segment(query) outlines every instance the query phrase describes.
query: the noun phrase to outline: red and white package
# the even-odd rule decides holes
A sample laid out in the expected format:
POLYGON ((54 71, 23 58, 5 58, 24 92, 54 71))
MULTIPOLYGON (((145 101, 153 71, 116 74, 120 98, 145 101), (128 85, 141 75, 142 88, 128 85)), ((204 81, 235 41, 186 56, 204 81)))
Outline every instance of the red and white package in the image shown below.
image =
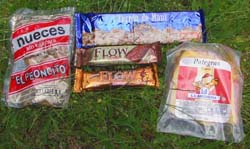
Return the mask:
POLYGON ((242 99, 243 77, 240 68, 240 57, 238 53, 232 49, 222 45, 209 43, 207 44, 189 43, 184 43, 168 52, 167 57, 165 97, 161 105, 159 121, 156 129, 160 132, 166 132, 184 135, 189 135, 209 139, 213 139, 227 141, 239 142, 244 138, 243 124, 240 112, 242 99))
POLYGON ((74 32, 73 27, 74 17, 74 8, 62 8, 62 9, 51 11, 35 11, 28 9, 22 9, 17 11, 10 19, 11 31, 11 56, 4 85, 4 100, 7 106, 18 108, 33 104, 38 104, 49 105, 55 107, 64 107, 68 102, 70 94, 70 86, 71 82, 70 77, 70 63, 74 42, 74 32))

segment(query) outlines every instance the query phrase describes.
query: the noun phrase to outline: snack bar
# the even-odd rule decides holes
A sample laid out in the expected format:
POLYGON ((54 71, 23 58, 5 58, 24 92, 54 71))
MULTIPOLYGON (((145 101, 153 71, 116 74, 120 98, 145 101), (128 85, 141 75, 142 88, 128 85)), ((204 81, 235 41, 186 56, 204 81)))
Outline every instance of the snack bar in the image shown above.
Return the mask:
POLYGON ((156 42, 156 43, 144 45, 135 45, 113 46, 100 46, 92 48, 86 49, 82 48, 80 49, 76 49, 75 56, 75 65, 76 67, 80 67, 86 65, 93 65, 91 66, 100 65, 104 65, 125 64, 142 64, 157 63, 161 61, 162 54, 160 46, 160 42, 156 42))
MULTIPOLYGON (((151 64, 153 65, 140 66, 133 68, 124 70, 120 70, 116 67, 112 70, 100 68, 104 70, 85 70, 77 68, 76 67, 75 74, 74 88, 73 91, 76 92, 80 92, 84 90, 102 89, 108 87, 127 86, 131 86, 135 87, 140 86, 146 86, 159 87, 159 82, 157 72, 157 68, 156 64, 151 64)), ((99 68, 94 68, 97 69, 99 68)))
POLYGON ((76 40, 77 48, 84 48, 92 46, 107 45, 119 45, 142 44, 148 44, 159 41, 162 43, 168 43, 190 41, 206 41, 206 37, 203 11, 201 10, 199 11, 188 11, 166 12, 156 12, 134 13, 79 13, 75 14, 76 24, 76 40))

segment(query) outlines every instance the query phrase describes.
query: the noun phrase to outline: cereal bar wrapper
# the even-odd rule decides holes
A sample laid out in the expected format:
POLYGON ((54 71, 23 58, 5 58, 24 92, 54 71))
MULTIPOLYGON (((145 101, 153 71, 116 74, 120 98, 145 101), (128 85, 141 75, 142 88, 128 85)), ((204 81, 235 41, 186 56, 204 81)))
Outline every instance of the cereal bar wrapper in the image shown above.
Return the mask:
POLYGON ((166 80, 166 86, 164 99, 161 105, 159 118, 157 128, 158 132, 166 132, 184 135, 189 135, 209 139, 213 139, 227 141, 240 142, 244 136, 242 119, 240 112, 242 97, 243 77, 240 68, 240 59, 239 54, 230 48, 219 44, 213 44, 189 43, 190 42, 181 44, 180 46, 169 51, 167 55, 166 80))
POLYGON ((133 13, 78 13, 75 15, 76 23, 76 40, 77 48, 84 48, 92 46, 107 45, 119 45, 142 44, 148 44, 159 41, 162 43, 168 43, 188 41, 192 40, 202 42, 200 41, 206 42, 206 37, 204 19, 203 11, 201 10, 199 11, 190 11, 168 12, 149 12, 141 13, 143 12, 133 13))
POLYGON ((74 21, 74 8, 69 7, 51 11, 35 11, 28 9, 20 9, 13 14, 10 20, 11 34, 11 52, 12 54, 9 61, 9 65, 4 85, 4 95, 3 100, 7 106, 19 108, 33 104, 38 104, 49 105, 55 107, 63 107, 67 105, 69 99, 71 86, 70 75, 70 61, 71 61, 74 42, 74 34, 75 32, 73 27, 74 21))
MULTIPOLYGON (((109 68, 109 69, 102 67, 100 67, 101 70, 97 70, 99 68, 94 68, 95 70, 85 70, 78 68, 76 68, 75 73, 74 92, 78 92, 78 93, 86 90, 90 90, 103 89, 109 87, 115 87, 128 86, 133 87, 146 86, 159 87, 159 83, 157 71, 157 65, 155 64, 151 64, 149 65, 141 65, 135 68, 123 69, 119 69, 117 65, 114 70, 109 68)), ((126 66, 122 66, 120 67, 124 67, 126 66)))
POLYGON ((127 64, 142 64, 157 63, 161 61, 162 53, 161 49, 160 42, 156 42, 156 43, 144 45, 134 45, 112 46, 100 46, 87 49, 86 48, 76 49, 75 56, 75 65, 76 67, 80 67, 86 65, 98 66, 102 65, 106 65, 127 64))

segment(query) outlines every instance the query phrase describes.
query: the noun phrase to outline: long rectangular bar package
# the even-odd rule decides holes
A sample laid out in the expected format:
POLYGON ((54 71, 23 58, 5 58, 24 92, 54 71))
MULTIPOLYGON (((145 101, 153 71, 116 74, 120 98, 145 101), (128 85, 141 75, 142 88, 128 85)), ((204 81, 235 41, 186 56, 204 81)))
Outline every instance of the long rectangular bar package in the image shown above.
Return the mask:
POLYGON ((124 64, 141 64, 158 63, 161 61, 162 53, 161 49, 160 42, 155 42, 157 43, 142 45, 133 45, 111 46, 101 46, 85 49, 87 48, 84 48, 76 49, 75 56, 75 66, 77 67, 81 67, 86 65, 97 66, 111 65, 124 64))
POLYGON ((206 42, 205 21, 203 11, 199 10, 200 11, 187 11, 165 12, 151 12, 121 13, 79 13, 75 14, 76 24, 76 42, 77 48, 84 48, 93 46, 106 45, 118 45, 141 44, 148 44, 159 41, 164 44, 179 41, 179 42, 190 41, 195 41, 206 42))
POLYGON ((123 65, 117 66, 114 68, 94 67, 95 70, 91 70, 93 69, 93 67, 88 69, 85 67, 84 69, 78 68, 76 68, 75 73, 75 78, 73 92, 79 93, 80 92, 87 90, 92 90, 101 89, 109 87, 130 86, 134 87, 143 86, 159 87, 159 83, 157 71, 157 66, 156 64, 152 64, 150 65, 123 65), (124 69, 125 66, 126 69, 124 69))

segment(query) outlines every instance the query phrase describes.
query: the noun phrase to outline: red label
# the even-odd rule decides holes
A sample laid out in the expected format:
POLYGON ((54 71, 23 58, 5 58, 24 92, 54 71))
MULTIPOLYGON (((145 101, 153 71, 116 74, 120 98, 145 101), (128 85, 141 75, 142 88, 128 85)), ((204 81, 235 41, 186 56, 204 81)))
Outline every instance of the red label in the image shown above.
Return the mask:
POLYGON ((10 94, 16 93, 33 86, 39 84, 50 81, 59 79, 63 77, 63 78, 67 78, 69 75, 69 68, 70 70, 69 62, 67 58, 64 58, 64 59, 53 61, 41 64, 42 65, 35 65, 30 67, 23 71, 11 75, 9 93, 10 94))
POLYGON ((69 40, 69 36, 58 36, 60 37, 52 38, 47 38, 43 40, 41 40, 37 42, 27 45, 18 50, 14 53, 14 60, 16 61, 26 55, 40 50, 45 50, 47 46, 48 47, 49 47, 57 45, 68 44, 69 40))
POLYGON ((61 17, 49 22, 37 22, 32 24, 32 23, 19 28, 12 34, 12 47, 14 51, 14 60, 16 61, 23 57, 35 52, 44 50, 45 48, 49 48, 56 45, 62 45, 69 44, 70 34, 70 28, 71 18, 69 17, 61 17))
POLYGON ((230 104, 231 94, 231 72, 227 70, 225 70, 214 68, 209 68, 211 69, 205 68, 197 67, 179 66, 179 71, 177 85, 176 97, 177 99, 188 100, 198 100, 200 99, 205 100, 209 100, 215 103, 217 103, 230 104))

